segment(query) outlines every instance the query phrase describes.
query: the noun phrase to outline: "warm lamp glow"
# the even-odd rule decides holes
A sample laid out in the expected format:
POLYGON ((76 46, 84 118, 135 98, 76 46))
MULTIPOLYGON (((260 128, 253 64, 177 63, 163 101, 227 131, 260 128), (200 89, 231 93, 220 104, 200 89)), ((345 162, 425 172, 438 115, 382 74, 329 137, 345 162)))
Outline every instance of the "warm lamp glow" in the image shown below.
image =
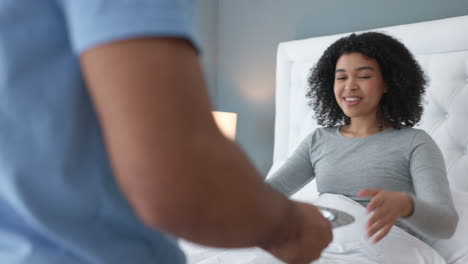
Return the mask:
POLYGON ((236 132, 237 115, 236 113, 226 112, 212 111, 213 116, 216 123, 218 127, 224 135, 226 137, 232 140, 235 140, 236 132))

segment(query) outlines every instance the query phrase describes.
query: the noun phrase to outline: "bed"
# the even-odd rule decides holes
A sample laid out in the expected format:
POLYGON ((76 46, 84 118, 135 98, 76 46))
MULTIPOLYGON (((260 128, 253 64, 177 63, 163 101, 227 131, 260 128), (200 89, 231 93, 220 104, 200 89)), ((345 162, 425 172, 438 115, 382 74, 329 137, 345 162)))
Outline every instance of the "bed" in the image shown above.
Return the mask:
MULTIPOLYGON (((435 263, 461 264, 468 263, 468 60, 468 35, 465 30, 468 26, 468 16, 458 17, 376 29, 372 30, 386 33, 395 37, 404 43, 413 53, 425 72, 429 80, 425 100, 425 112, 418 127, 428 132, 438 144, 444 155, 454 203, 459 214, 459 224, 453 238, 437 241, 433 246, 433 252, 425 252, 426 264, 428 259, 433 259, 435 263)), ((275 134, 273 164, 269 174, 279 168, 305 136, 318 127, 312 118, 313 114, 312 109, 308 106, 305 94, 308 76, 311 68, 329 45, 348 33, 279 43, 277 54, 275 134)), ((209 248, 182 241, 181 244, 187 255, 189 263, 197 264, 254 263, 281 263, 271 258, 259 249, 242 249, 230 250, 209 248)), ((306 185, 291 198, 313 203, 318 196, 314 180, 306 185)))

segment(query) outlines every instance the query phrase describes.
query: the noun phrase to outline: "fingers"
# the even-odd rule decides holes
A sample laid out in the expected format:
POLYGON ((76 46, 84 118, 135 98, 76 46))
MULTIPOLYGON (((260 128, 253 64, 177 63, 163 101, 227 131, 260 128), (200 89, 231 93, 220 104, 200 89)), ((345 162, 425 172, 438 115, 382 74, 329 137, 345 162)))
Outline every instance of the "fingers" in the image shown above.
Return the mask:
POLYGON ((391 229, 393 225, 394 224, 386 224, 383 228, 374 239, 373 242, 376 243, 378 242, 388 234, 391 229))
POLYGON ((368 212, 371 212, 384 205, 384 199, 381 197, 377 196, 373 198, 366 207, 368 212))
POLYGON ((375 188, 374 188, 370 188, 368 189, 364 189, 360 190, 357 194, 357 196, 362 197, 373 197, 377 195, 377 194, 383 190, 375 188))
POLYGON ((323 249, 325 249, 332 240, 332 227, 330 221, 323 217, 322 213, 315 206, 308 204, 299 202, 295 202, 297 210, 297 221, 298 229, 291 238, 285 241, 274 248, 268 248, 267 250, 273 255, 287 263, 296 264, 304 264, 309 263, 319 258, 323 249))
POLYGON ((388 224, 382 221, 379 221, 370 228, 369 228, 368 232, 367 237, 370 238, 381 229, 388 224))
POLYGON ((376 232, 386 225, 389 224, 393 225, 396 220, 394 218, 391 214, 387 214, 386 215, 385 210, 378 210, 374 212, 374 213, 369 219, 367 225, 368 229, 368 237, 372 237, 376 232))
POLYGON ((369 219, 367 224, 368 230, 368 237, 370 238, 376 235, 373 241, 375 243, 379 242, 382 238, 386 236, 391 229, 391 228, 398 218, 398 214, 395 213, 394 206, 393 200, 389 197, 390 193, 386 192, 381 192, 375 196, 367 206, 367 212, 374 212, 369 219))
POLYGON ((368 228, 372 227, 377 221, 383 222, 381 221, 384 216, 384 211, 382 210, 376 210, 369 219, 367 225, 368 228))

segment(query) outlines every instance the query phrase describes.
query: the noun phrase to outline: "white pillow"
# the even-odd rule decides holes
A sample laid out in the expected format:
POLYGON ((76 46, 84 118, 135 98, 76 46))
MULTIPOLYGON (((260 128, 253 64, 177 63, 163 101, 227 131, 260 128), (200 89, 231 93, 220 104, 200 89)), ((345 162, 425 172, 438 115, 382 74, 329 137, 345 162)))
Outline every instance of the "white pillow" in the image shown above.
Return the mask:
POLYGON ((442 240, 438 240, 433 244, 433 248, 446 260, 448 264, 464 264, 468 263, 468 192, 464 192, 456 190, 452 190, 452 195, 455 207, 458 213, 459 217, 458 225, 456 230, 454 234, 450 239, 442 240))

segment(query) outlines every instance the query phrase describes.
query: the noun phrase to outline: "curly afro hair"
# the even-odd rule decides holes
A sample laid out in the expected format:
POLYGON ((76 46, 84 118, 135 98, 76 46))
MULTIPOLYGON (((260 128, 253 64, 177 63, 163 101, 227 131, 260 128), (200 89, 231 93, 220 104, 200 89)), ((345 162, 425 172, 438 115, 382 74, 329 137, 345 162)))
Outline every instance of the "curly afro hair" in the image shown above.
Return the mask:
POLYGON ((398 130, 403 126, 412 127, 419 122, 423 111, 422 98, 425 92, 425 86, 426 82, 424 74, 420 66, 406 47, 400 42, 394 38, 385 34, 376 32, 368 32, 360 34, 352 34, 338 40, 328 47, 312 70, 308 80, 309 87, 306 96, 310 100, 309 105, 313 107, 318 124, 324 126, 333 126, 345 124, 350 124, 350 118, 345 115, 336 101, 334 94, 335 66, 341 55, 357 52, 376 60, 380 66, 383 79, 389 91, 383 95, 380 104, 382 119, 398 130))

